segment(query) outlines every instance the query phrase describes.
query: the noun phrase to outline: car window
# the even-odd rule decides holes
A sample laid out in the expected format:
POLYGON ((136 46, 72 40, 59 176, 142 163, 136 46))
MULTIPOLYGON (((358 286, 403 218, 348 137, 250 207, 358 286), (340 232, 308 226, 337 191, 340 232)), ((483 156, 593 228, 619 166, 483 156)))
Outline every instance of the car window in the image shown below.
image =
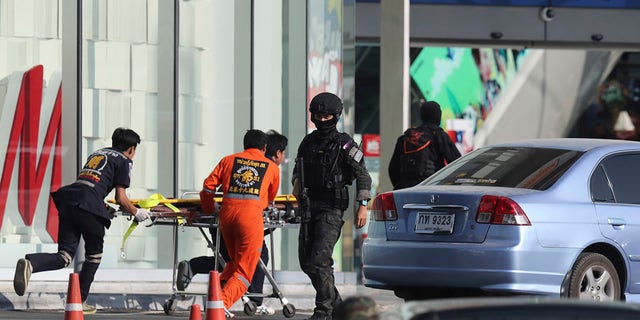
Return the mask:
POLYGON ((611 183, 615 199, 617 203, 640 204, 640 194, 638 191, 640 188, 640 154, 624 154, 610 157, 604 160, 602 164, 605 173, 611 183))
POLYGON ((426 180, 421 184, 432 185, 467 185, 490 186, 524 188, 538 190, 545 190, 554 184, 575 162, 583 153, 578 151, 561 149, 521 147, 492 147, 479 149, 449 165, 426 180))
POLYGON ((597 202, 615 202, 614 196, 609 184, 609 180, 607 178, 601 165, 596 168, 590 180, 590 185, 591 195, 592 201, 597 202))

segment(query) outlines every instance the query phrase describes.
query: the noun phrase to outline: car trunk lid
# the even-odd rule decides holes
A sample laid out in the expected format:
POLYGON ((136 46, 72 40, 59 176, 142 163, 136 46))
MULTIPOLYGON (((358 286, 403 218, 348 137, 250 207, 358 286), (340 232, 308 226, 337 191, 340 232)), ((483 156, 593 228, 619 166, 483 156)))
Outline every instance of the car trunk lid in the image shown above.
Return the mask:
POLYGON ((532 190, 478 187, 420 186, 393 192, 393 199, 396 205, 397 219, 386 221, 387 240, 407 241, 442 242, 479 243, 484 241, 491 225, 486 221, 479 223, 476 218, 481 202, 488 197, 507 197, 516 193, 526 193, 532 190))

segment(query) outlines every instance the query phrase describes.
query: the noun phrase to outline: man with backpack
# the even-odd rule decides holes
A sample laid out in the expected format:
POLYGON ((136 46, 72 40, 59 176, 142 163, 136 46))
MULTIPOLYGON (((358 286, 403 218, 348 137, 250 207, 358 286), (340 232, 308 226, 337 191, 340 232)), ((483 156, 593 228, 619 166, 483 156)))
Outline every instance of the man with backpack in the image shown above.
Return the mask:
POLYGON ((407 129, 397 140, 395 148, 388 169, 389 176, 395 190, 415 186, 443 167, 461 156, 459 151, 446 132, 440 127, 441 117, 440 105, 434 101, 428 101, 423 103, 420 109, 420 115, 422 123, 419 127, 407 129))

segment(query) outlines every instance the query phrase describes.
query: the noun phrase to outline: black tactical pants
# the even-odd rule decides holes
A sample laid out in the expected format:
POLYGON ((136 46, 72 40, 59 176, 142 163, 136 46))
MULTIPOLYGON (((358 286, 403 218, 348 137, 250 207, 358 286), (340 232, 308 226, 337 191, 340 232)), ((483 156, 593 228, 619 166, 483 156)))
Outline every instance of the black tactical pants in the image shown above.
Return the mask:
POLYGON ((333 261, 332 256, 334 247, 341 233, 343 222, 342 218, 343 212, 337 208, 333 201, 315 201, 311 198, 310 205, 310 211, 311 218, 309 222, 301 225, 299 237, 299 245, 298 249, 300 265, 302 269, 309 277, 316 292, 316 297, 315 302, 316 306, 314 311, 318 311, 331 315, 334 307, 341 302, 341 298, 335 286, 335 281, 333 271, 333 261))
POLYGON ((92 283, 102 258, 105 230, 105 219, 99 217, 76 206, 68 206, 60 203, 58 206, 59 215, 58 236, 58 253, 40 253, 28 254, 24 257, 31 262, 33 269, 33 273, 44 271, 55 270, 63 268, 69 265, 75 254, 79 243, 81 234, 85 243, 85 257, 79 277, 81 296, 82 301, 86 301, 92 283))

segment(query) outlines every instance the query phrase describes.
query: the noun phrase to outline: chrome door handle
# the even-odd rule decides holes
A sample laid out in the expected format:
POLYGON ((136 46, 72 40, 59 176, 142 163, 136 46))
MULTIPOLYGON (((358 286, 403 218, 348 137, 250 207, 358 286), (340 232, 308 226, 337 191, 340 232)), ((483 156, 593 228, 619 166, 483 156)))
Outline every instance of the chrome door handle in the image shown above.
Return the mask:
POLYGON ((613 226, 622 226, 626 225, 626 221, 624 219, 616 218, 608 218, 608 224, 609 224, 613 226))

